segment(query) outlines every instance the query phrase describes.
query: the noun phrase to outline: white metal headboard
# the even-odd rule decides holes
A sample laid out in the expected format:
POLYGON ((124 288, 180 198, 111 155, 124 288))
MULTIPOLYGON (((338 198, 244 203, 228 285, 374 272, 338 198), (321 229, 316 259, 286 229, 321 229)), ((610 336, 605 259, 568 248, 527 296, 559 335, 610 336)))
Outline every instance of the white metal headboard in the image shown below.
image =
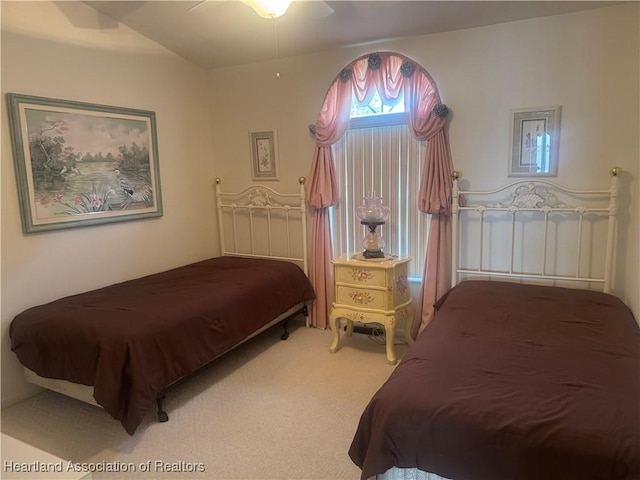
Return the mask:
POLYGON ((292 261, 301 265, 304 272, 308 275, 305 177, 299 177, 299 193, 281 193, 262 185, 254 185, 233 193, 222 192, 221 179, 216 177, 215 183, 219 233, 221 252, 223 256, 237 256, 267 258, 292 261), (240 224, 240 219, 244 219, 244 223, 240 224), (225 229, 230 224, 231 229, 225 229))
POLYGON ((548 281, 590 282, 601 285, 603 291, 611 292, 613 272, 613 259, 618 190, 618 179, 622 171, 619 167, 611 168, 611 188, 604 190, 579 190, 569 189, 549 181, 524 179, 490 191, 460 191, 460 172, 453 173, 452 225, 452 287, 465 275, 472 276, 507 277, 548 281), (524 224, 534 218, 536 226, 543 231, 536 233, 540 250, 540 259, 534 271, 518 271, 514 267, 516 243, 520 243, 519 253, 524 256, 528 249, 522 246, 527 242, 524 224), (486 221, 489 215, 506 217, 506 230, 497 245, 490 247, 509 257, 504 262, 508 268, 494 269, 486 259, 488 247, 485 243, 487 231, 495 228, 494 222, 486 221), (549 250, 557 248, 560 242, 553 234, 560 231, 560 218, 572 218, 571 231, 576 226, 571 247, 561 255, 549 250), (585 232, 585 218, 599 216, 601 221, 606 221, 606 232, 601 234, 603 247, 593 246, 593 240, 597 235, 591 231, 585 232), (563 261, 574 261, 575 271, 569 274, 550 271, 548 264, 550 255, 561 256, 563 261), (462 220, 463 212, 468 212, 466 220, 474 225, 474 231, 479 240, 474 253, 470 253, 469 241, 472 236, 462 220), (591 273, 594 254, 601 259, 604 250, 604 264, 598 274, 583 273, 585 262, 591 273), (474 258, 476 265, 472 267, 460 265, 462 254, 474 258), (502 200, 506 195, 506 202, 488 203, 497 197, 502 200), (583 247, 585 243, 592 250, 585 254, 583 247), (516 241, 516 229, 521 233, 516 241), (574 255, 573 259, 565 258, 574 255))

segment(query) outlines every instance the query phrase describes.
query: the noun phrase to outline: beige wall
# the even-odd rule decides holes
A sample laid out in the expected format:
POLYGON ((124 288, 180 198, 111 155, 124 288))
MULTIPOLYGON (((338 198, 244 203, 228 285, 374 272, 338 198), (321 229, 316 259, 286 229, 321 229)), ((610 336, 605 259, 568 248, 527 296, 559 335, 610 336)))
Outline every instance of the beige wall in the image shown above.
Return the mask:
POLYGON ((510 108, 562 105, 559 182, 574 186, 607 187, 609 167, 617 164, 624 169, 617 262, 616 292, 640 315, 639 247, 640 243, 639 172, 639 11, 637 3, 571 14, 453 32, 279 60, 280 79, 276 79, 273 61, 204 72, 79 2, 2 2, 2 91, 116 105, 156 111, 158 122, 159 156, 165 213, 164 218, 24 236, 21 229, 4 100, 2 104, 2 404, 6 405, 33 392, 22 380, 17 362, 8 347, 7 328, 13 316, 31 305, 209 256, 217 252, 211 179, 218 175, 230 191, 250 183, 249 130, 277 129, 279 140, 280 179, 273 187, 295 191, 299 175, 308 176, 314 145, 306 126, 314 122, 328 86, 340 69, 359 55, 372 51, 395 50, 416 60, 430 72, 452 112, 450 134, 454 164, 475 189, 489 188, 506 181, 509 117, 510 108), (207 118, 207 95, 212 117, 207 118))
POLYGON ((276 79, 274 61, 210 71, 209 76, 213 110, 219 114, 212 117, 216 174, 239 185, 251 178, 247 131, 267 127, 278 129, 282 175, 280 185, 291 187, 299 175, 308 175, 314 144, 307 132, 307 125, 314 122, 329 84, 344 66, 360 55, 374 51, 396 51, 414 59, 427 69, 437 84, 443 99, 452 111, 449 134, 455 168, 462 171, 466 184, 475 189, 488 189, 507 182, 510 109, 562 105, 558 182, 577 188, 606 188, 610 185, 609 169, 617 165, 623 168, 615 292, 631 305, 640 321, 639 240, 639 83, 639 3, 633 3, 576 13, 457 31, 279 60, 280 79, 276 79))
POLYGON ((116 22, 100 15, 82 2, 2 2, 2 139, 1 162, 2 359, 2 406, 25 396, 29 391, 9 345, 7 328, 13 316, 28 307, 64 296, 206 258, 217 252, 214 210, 213 171, 207 102, 208 88, 205 72, 116 22), (4 95, 8 92, 111 105, 155 111, 164 213, 162 218, 27 235, 22 232, 4 95))

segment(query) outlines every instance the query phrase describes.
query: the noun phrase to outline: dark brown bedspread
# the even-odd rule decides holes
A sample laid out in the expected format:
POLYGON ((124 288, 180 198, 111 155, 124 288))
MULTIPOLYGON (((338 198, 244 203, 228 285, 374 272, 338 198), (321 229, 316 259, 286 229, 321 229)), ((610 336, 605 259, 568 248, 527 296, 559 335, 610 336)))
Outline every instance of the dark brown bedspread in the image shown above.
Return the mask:
POLYGON ((129 434, 133 434, 151 408, 156 397, 164 388, 229 350, 280 315, 296 305, 314 299, 313 290, 306 276, 297 265, 285 261, 229 257, 219 257, 62 299, 29 309, 15 317, 10 327, 12 349, 22 364, 41 376, 94 386, 94 398, 107 412, 120 421, 129 434))
POLYGON ((384 472, 393 466, 418 469, 458 480, 547 480, 640 479, 640 331, 630 310, 616 297, 599 292, 489 281, 464 281, 448 293, 432 321, 405 355, 402 361, 366 407, 349 451, 352 460, 363 469, 362 479, 384 472))

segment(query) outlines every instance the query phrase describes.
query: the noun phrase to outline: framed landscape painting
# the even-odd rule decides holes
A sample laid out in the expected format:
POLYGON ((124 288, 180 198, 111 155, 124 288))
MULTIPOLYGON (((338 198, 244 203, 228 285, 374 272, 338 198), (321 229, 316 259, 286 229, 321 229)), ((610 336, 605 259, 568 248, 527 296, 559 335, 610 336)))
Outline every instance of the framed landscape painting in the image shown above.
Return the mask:
POLYGON ((6 97, 23 231, 29 233, 162 216, 162 210, 155 113, 148 111, 9 93, 6 97))

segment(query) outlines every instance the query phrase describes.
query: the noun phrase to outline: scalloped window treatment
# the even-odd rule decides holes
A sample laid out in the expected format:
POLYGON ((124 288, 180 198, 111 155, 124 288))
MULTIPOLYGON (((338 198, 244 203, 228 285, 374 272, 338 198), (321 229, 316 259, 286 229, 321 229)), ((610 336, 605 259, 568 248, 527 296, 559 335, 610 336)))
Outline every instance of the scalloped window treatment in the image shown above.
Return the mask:
POLYGON ((314 209, 310 270, 310 278, 316 293, 316 300, 311 310, 310 323, 318 328, 326 328, 328 316, 334 296, 331 243, 328 208, 339 201, 340 196, 338 191, 331 146, 343 136, 349 124, 351 99, 353 94, 358 102, 367 103, 376 90, 386 102, 397 100, 400 92, 404 93, 405 111, 409 112, 408 127, 418 140, 427 140, 424 164, 417 201, 420 210, 432 215, 422 286, 412 330, 414 338, 428 323, 434 315, 433 303, 450 288, 451 230, 450 218, 452 189, 452 165, 449 145, 445 129, 448 110, 441 100, 435 84, 426 70, 407 57, 393 52, 381 52, 361 56, 343 69, 330 86, 315 124, 316 146, 311 168, 307 200, 314 209))

